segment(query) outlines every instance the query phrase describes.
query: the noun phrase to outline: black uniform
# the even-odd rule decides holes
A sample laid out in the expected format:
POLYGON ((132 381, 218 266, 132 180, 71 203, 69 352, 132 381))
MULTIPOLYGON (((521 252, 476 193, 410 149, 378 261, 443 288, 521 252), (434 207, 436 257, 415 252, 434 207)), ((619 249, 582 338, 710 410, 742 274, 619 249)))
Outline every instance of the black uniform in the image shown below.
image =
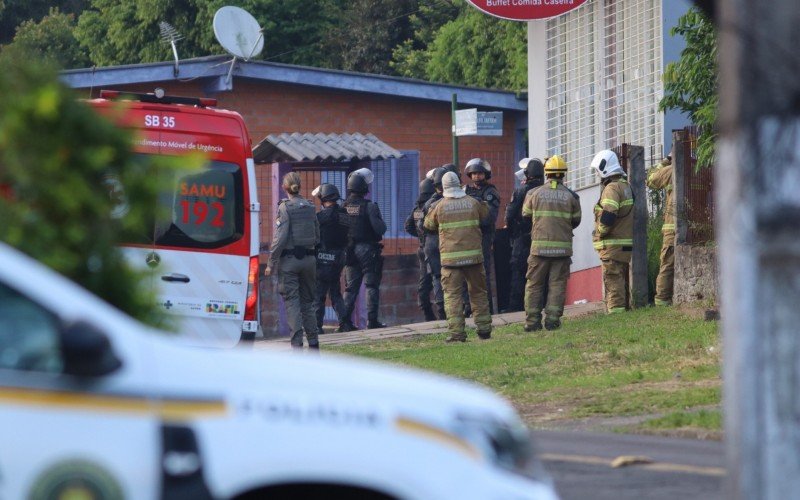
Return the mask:
POLYGON ((505 212, 505 222, 508 229, 511 243, 511 284, 508 311, 524 311, 524 293, 527 269, 527 260, 530 252, 531 240, 531 218, 522 218, 522 208, 525 197, 530 190, 543 184, 543 179, 530 179, 515 189, 505 212))
POLYGON ((481 201, 485 201, 489 207, 489 214, 486 219, 481 223, 482 237, 483 263, 486 276, 487 296, 489 301, 490 313, 494 314, 493 303, 493 296, 491 282, 492 245, 494 240, 496 222, 499 214, 500 198, 497 188, 492 184, 487 183, 480 187, 473 185, 467 186, 466 190, 466 194, 475 198, 481 201))
POLYGON ((340 328, 347 317, 346 310, 340 288, 340 277, 345 264, 345 257, 348 240, 349 218, 345 209, 337 204, 332 206, 322 208, 316 215, 320 228, 320 242, 317 252, 317 282, 316 286, 317 318, 318 326, 321 332, 324 317, 326 296, 330 296, 331 303, 336 313, 340 328))
POLYGON ((407 218, 404 225, 405 231, 412 236, 416 236, 419 240, 419 245, 417 251, 419 276, 418 281, 418 304, 424 315, 426 321, 432 321, 436 319, 431 302, 431 293, 433 289, 433 277, 426 260, 424 251, 424 247, 426 236, 426 231, 420 227, 424 218, 424 204, 430 197, 421 194, 416 207, 407 218))
MULTIPOLYGON (((432 279, 432 284, 434 299, 436 306, 436 311, 439 319, 445 319, 444 295, 441 283, 441 263, 439 245, 439 236, 438 231, 431 232, 424 228, 423 220, 419 220, 417 224, 417 231, 424 234, 424 239, 423 250, 427 268, 430 272, 432 279)), ((439 192, 433 194, 429 200, 423 206, 423 219, 443 197, 439 192)))
POLYGON ((383 259, 381 255, 382 246, 380 242, 386 230, 386 226, 381 216, 378 205, 364 198, 363 194, 352 192, 343 205, 346 210, 350 220, 350 227, 349 232, 350 242, 347 251, 345 272, 346 284, 346 290, 344 296, 346 318, 350 321, 362 281, 365 282, 368 320, 368 327, 376 327, 381 324, 378 320, 379 298, 379 289, 381 280, 383 259))

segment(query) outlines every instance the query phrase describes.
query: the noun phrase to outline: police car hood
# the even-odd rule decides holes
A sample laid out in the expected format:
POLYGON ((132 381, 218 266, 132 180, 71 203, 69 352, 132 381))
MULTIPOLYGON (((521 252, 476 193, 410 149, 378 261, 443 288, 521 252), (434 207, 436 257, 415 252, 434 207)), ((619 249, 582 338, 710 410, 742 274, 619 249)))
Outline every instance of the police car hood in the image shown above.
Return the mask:
POLYGON ((450 407, 455 411, 490 413, 492 417, 507 421, 516 419, 516 414, 509 403, 489 390, 476 384, 416 369, 328 353, 254 351, 241 348, 226 350, 193 348, 177 345, 154 350, 161 385, 166 393, 193 393, 198 397, 221 397, 229 400, 268 394, 301 395, 306 398, 333 399, 345 399, 363 403, 370 402, 389 406, 408 402, 416 408, 428 406, 450 407))

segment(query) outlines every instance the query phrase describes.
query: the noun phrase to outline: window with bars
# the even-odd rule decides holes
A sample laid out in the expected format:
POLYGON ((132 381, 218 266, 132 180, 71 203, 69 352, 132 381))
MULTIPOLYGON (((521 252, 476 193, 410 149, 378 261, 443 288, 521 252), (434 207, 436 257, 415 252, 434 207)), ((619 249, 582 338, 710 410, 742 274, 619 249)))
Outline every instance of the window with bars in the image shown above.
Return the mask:
MULTIPOLYGON (((370 189, 370 198, 379 205, 382 216, 387 226, 387 231, 383 238, 413 238, 404 231, 404 221, 413 209, 418 196, 419 174, 419 152, 405 150, 402 157, 385 160, 376 160, 369 162, 368 168, 373 172, 374 179, 370 189)), ((346 197, 347 171, 323 171, 321 175, 321 182, 337 185, 342 197, 346 197)))

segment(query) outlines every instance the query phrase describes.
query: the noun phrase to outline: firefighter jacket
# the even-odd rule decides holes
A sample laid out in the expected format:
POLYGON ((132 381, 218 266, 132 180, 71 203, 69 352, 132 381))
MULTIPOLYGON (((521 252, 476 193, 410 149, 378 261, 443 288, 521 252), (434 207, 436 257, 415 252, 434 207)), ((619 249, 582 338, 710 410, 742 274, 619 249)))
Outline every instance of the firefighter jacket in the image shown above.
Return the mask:
POLYGON ((506 207, 505 216, 505 224, 508 229, 510 238, 515 238, 530 234, 531 228, 531 222, 529 218, 523 217, 522 212, 522 208, 527 194, 533 189, 542 185, 544 179, 530 180, 516 188, 513 192, 510 200, 506 207))
POLYGON ((424 220, 424 225, 427 230, 439 232, 439 247, 442 266, 451 267, 461 267, 483 263, 481 222, 488 217, 489 208, 486 203, 481 202, 470 196, 465 196, 460 198, 444 198, 439 201, 426 216, 424 220))
POLYGON ((361 243, 376 243, 382 240, 383 236, 387 229, 385 223, 382 219, 378 205, 358 194, 351 194, 347 199, 343 205, 347 212, 350 218, 350 230, 349 234, 352 244, 361 243))
POLYGON ((524 201, 522 209, 522 217, 530 217, 532 222, 530 255, 546 257, 568 257, 573 255, 572 247, 573 231, 581 222, 581 207, 578 195, 566 187, 560 180, 548 179, 545 184, 529 192, 524 201))
POLYGON ((595 222, 595 228, 593 234, 593 244, 601 259, 608 259, 621 262, 630 262, 633 244, 633 208, 634 202, 632 190, 626 178, 619 176, 614 176, 609 179, 602 192, 600 199, 594 208, 595 222))
POLYGON ((486 202, 488 209, 487 216, 481 222, 481 230, 485 233, 494 234, 496 222, 499 214, 500 198, 497 188, 492 184, 487 184, 480 187, 472 185, 465 187, 466 194, 480 201, 486 202))
POLYGON ((673 187, 674 181, 673 176, 674 168, 669 160, 663 162, 659 165, 651 169, 648 173, 646 182, 648 187, 655 190, 665 189, 666 193, 666 201, 664 211, 664 220, 662 230, 664 242, 671 238, 674 245, 674 241, 676 230, 676 204, 673 187))
POLYGON ((314 211, 314 205, 301 196, 290 194, 288 198, 279 202, 278 213, 270 252, 269 267, 276 269, 280 258, 284 253, 296 251, 309 255, 320 240, 319 224, 314 211))

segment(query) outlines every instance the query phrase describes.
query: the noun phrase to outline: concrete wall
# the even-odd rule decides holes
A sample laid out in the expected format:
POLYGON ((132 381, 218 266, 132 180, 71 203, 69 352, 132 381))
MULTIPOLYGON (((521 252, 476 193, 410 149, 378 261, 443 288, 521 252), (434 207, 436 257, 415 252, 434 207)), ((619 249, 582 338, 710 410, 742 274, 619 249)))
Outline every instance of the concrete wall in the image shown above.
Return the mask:
POLYGON ((709 300, 716 304, 719 290, 719 273, 716 258, 716 246, 675 245, 675 270, 673 302, 676 304, 709 300))

